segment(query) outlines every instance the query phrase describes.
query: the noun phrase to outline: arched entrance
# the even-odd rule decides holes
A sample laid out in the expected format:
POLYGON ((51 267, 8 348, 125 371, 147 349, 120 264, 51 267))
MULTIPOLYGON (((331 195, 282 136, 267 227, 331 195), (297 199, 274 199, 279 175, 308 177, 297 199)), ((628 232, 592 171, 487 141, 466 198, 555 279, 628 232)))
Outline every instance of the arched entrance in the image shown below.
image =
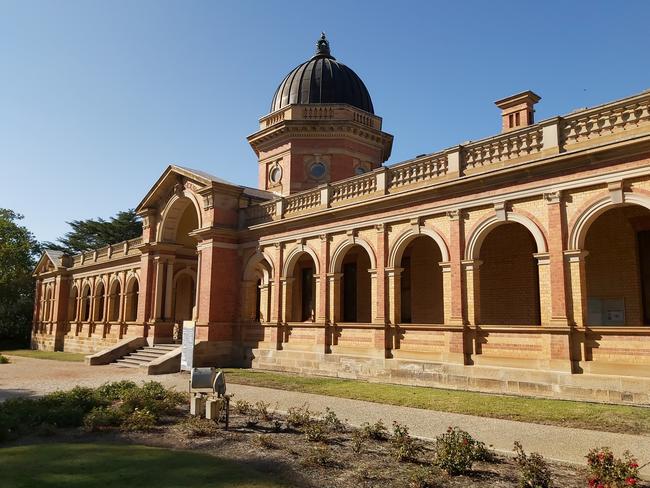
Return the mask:
POLYGON ((361 245, 354 245, 347 250, 341 261, 341 273, 340 302, 341 306, 340 315, 341 322, 362 323, 370 323, 372 320, 372 288, 370 271, 371 269, 371 261, 368 253, 361 245))
POLYGON ((619 325, 641 326, 650 324, 650 210, 638 205, 628 205, 609 208, 596 217, 588 227, 584 240, 587 305, 586 324, 594 326, 619 325))
POLYGON ((306 252, 302 252, 296 256, 287 271, 287 292, 290 296, 287 304, 286 319, 287 322, 311 322, 315 321, 316 309, 316 280, 317 276, 316 269, 316 264, 312 256, 306 252))
POLYGON ((196 283, 192 273, 186 272, 180 272, 175 280, 174 291, 173 315, 175 322, 180 323, 186 320, 192 320, 193 316, 193 311, 195 304, 196 283))
POLYGON ((480 262, 480 295, 478 316, 481 324, 494 325, 541 325, 538 264, 534 255, 538 251, 536 239, 525 226, 517 222, 504 222, 491 228, 483 239, 477 252, 480 262))
POLYGON ((139 283, 136 277, 132 277, 127 283, 126 291, 127 289, 125 308, 125 322, 136 322, 137 318, 139 298, 139 283))
POLYGON ((119 321, 120 313, 120 302, 121 288, 119 280, 115 278, 111 285, 109 296, 109 304, 108 311, 109 309, 108 322, 115 322, 119 321))
POLYGON ((402 323, 431 324, 444 324, 443 276, 440 264, 443 260, 441 250, 437 243, 428 236, 422 235, 413 238, 403 251, 399 265, 401 269, 400 290, 400 314, 402 323))

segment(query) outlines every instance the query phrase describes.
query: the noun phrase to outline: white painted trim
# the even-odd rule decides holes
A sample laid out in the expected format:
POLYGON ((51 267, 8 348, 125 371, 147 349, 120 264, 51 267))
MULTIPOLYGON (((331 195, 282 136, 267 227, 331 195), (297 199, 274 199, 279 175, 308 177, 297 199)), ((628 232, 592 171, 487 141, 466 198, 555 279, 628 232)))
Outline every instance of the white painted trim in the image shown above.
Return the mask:
POLYGON ((544 253, 548 252, 545 238, 543 233, 539 227, 529 218, 513 212, 506 212, 505 216, 505 220, 501 220, 498 215, 494 215, 487 218, 477 225, 469 239, 466 247, 465 260, 478 260, 480 257, 480 249, 485 238, 493 228, 509 222, 515 222, 524 226, 532 235, 536 243, 536 253, 544 253))
POLYGON ((308 244, 299 244, 293 248, 285 258, 282 269, 282 277, 288 278, 293 276, 294 267, 301 254, 306 253, 310 255, 313 260, 316 269, 315 274, 320 274, 320 263, 316 253, 308 244))
POLYGON ((359 245, 365 249, 369 256, 370 262, 370 269, 376 269, 376 258, 373 247, 365 240, 357 236, 350 236, 339 245, 334 252, 331 259, 330 273, 340 273, 343 259, 348 250, 355 245, 359 245))
POLYGON ((432 238, 439 248, 442 256, 441 262, 446 262, 450 261, 449 251, 443 238, 435 230, 424 227, 418 227, 418 231, 413 228, 406 231, 399 236, 393 245, 389 253, 388 267, 392 268, 400 266, 401 260, 403 253, 409 244, 416 238, 422 236, 428 236, 432 238))
POLYGON ((585 241, 587 233, 592 223, 602 214, 610 209, 627 205, 638 205, 646 208, 650 211, 650 197, 632 192, 624 192, 622 196, 622 203, 615 203, 610 192, 607 196, 600 199, 589 206, 576 220, 569 233, 569 250, 580 250, 584 248, 585 241))

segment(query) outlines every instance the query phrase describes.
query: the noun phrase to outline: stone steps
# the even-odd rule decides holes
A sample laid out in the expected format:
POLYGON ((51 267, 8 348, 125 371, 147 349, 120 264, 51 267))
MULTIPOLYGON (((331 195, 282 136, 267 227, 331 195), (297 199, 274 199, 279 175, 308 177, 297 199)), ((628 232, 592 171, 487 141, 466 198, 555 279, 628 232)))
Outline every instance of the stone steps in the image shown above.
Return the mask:
POLYGON ((133 368, 146 367, 149 363, 170 352, 177 349, 180 346, 176 344, 157 344, 153 346, 146 346, 138 349, 116 360, 114 363, 120 366, 133 368))

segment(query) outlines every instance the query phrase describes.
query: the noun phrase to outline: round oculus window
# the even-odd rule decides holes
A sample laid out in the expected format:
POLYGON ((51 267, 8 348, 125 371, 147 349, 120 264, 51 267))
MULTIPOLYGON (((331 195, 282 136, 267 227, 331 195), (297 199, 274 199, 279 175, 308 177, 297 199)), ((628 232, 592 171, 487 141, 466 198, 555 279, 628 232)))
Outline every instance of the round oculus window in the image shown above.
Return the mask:
POLYGON ((270 181, 275 184, 279 183, 281 181, 282 175, 282 168, 279 166, 275 166, 270 170, 269 177, 270 181))
POLYGON ((326 167, 324 163, 320 162, 315 162, 317 163, 312 164, 309 171, 312 178, 319 179, 325 176, 326 172, 326 167))
POLYGON ((366 173, 366 169, 365 168, 361 166, 357 166, 354 171, 356 175, 360 175, 366 173))

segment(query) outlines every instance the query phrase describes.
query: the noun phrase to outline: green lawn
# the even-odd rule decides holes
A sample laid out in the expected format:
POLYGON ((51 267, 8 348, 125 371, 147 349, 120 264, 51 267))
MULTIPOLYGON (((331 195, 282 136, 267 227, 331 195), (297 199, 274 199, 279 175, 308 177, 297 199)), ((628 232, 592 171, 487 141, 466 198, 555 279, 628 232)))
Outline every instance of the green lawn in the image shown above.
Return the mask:
POLYGON ((17 349, 15 350, 6 350, 0 351, 3 354, 7 356, 16 356, 39 359, 47 359, 63 361, 78 362, 83 362, 86 354, 52 351, 45 351, 25 349, 17 349))
POLYGON ((245 369, 228 369, 226 374, 228 382, 295 391, 440 411, 528 422, 624 433, 650 435, 650 408, 531 398, 441 389, 366 382, 362 381, 319 377, 307 377, 284 373, 262 372, 245 369))
POLYGON ((205 454, 133 445, 125 445, 80 443, 76 444, 57 443, 21 446, 0 449, 0 485, 4 488, 46 488, 51 487, 82 488, 122 488, 127 487, 150 488, 217 488, 226 487, 253 488, 277 488, 289 486, 274 479, 275 475, 262 473, 248 464, 223 460, 205 454))

